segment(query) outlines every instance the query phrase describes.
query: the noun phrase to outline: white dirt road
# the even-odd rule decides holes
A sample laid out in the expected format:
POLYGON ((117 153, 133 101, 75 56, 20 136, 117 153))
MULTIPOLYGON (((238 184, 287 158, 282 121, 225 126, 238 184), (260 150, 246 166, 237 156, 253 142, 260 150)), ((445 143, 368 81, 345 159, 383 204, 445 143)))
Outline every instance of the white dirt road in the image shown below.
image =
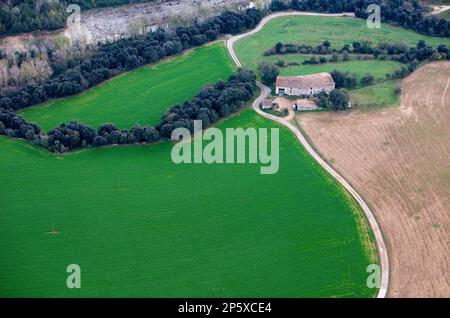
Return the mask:
MULTIPOLYGON (((296 126, 291 123, 289 119, 291 116, 285 118, 281 118, 274 116, 262 111, 259 107, 260 103, 271 94, 271 89, 260 82, 256 83, 261 90, 261 94, 253 103, 252 108, 259 114, 284 126, 291 130, 310 155, 350 193, 361 207, 371 227, 374 234, 380 259, 381 271, 381 285, 377 297, 380 298, 385 298, 388 288, 389 274, 389 262, 387 250, 382 234, 381 230, 375 217, 366 203, 347 181, 322 159, 308 142, 296 126)), ((354 13, 330 14, 324 14, 305 12, 282 12, 266 16, 256 28, 246 33, 232 37, 227 42, 227 48, 230 55, 237 67, 243 67, 234 50, 234 44, 238 41, 244 38, 260 31, 266 23, 276 18, 284 16, 296 16, 300 15, 307 16, 354 16, 354 13)))

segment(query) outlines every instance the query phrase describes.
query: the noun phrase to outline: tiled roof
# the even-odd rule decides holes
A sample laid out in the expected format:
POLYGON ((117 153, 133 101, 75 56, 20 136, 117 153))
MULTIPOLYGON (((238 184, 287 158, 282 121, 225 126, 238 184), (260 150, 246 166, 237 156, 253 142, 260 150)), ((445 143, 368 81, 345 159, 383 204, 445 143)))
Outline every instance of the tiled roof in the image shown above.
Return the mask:
POLYGON ((276 86, 279 87, 292 88, 309 89, 312 87, 322 87, 329 86, 334 84, 334 80, 329 73, 319 73, 317 74, 308 75, 302 76, 278 76, 276 82, 276 86))

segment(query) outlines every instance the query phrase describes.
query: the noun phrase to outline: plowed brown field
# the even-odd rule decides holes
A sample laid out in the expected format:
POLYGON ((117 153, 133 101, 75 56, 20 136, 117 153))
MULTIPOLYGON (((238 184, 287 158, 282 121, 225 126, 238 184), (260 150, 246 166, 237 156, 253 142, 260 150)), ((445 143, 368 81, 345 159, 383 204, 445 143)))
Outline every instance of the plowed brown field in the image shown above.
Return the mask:
POLYGON ((365 111, 353 111, 338 113, 310 113, 297 115, 296 120, 324 159, 343 175, 368 202, 379 222, 387 243, 391 267, 388 297, 450 297, 450 62, 439 62, 423 66, 402 82, 401 107, 365 111))

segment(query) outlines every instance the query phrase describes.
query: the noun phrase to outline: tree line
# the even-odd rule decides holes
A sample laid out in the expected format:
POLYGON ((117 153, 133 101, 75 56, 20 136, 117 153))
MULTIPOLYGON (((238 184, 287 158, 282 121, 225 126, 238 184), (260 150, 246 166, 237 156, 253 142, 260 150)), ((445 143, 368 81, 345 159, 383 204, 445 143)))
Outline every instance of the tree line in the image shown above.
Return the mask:
POLYGON ((321 92, 318 96, 316 103, 320 108, 329 109, 335 110, 335 111, 348 109, 350 100, 350 96, 346 90, 341 88, 342 89, 336 89, 329 93, 321 92))
MULTIPOLYGON (((165 57, 180 53, 184 50, 215 40, 220 34, 238 33, 255 27, 262 19, 264 12, 254 9, 249 9, 244 12, 225 12, 202 23, 196 23, 188 27, 181 27, 171 31, 158 30, 150 33, 116 41, 100 44, 90 58, 71 60, 63 67, 55 71, 49 79, 37 84, 28 84, 16 90, 0 94, 0 107, 3 113, 17 123, 10 127, 3 122, 2 130, 9 135, 16 135, 27 139, 32 138, 32 134, 39 135, 40 131, 35 125, 23 122, 20 116, 11 116, 11 111, 44 102, 51 98, 63 97, 79 93, 103 81, 124 71, 133 69, 147 63, 155 62, 165 57)), ((408 14, 410 22, 401 25, 405 27, 410 27, 420 32, 434 35, 438 33, 448 36, 446 32, 438 32, 436 25, 433 21, 422 16, 420 6, 414 5, 409 9, 403 1, 397 0, 382 5, 382 11, 385 21, 397 22, 402 20, 396 16, 408 14), (428 25, 426 33, 422 25, 428 25)), ((278 11, 281 2, 286 5, 281 10, 289 8, 299 10, 309 10, 329 12, 354 11, 357 16, 362 17, 368 14, 364 11, 369 2, 364 0, 346 0, 342 1, 324 0, 314 0, 282 2, 274 0, 271 6, 272 11, 278 11)), ((403 76, 423 60, 448 56, 448 50, 446 46, 440 46, 436 51, 422 43, 415 48, 403 48, 398 45, 389 45, 385 47, 388 52, 395 52, 399 60, 411 65, 393 74, 392 78, 403 76)), ((166 119, 166 126, 162 125, 156 130, 165 135, 170 127, 178 125, 166 119)), ((352 51, 361 53, 368 48, 362 42, 359 47, 355 41, 352 51)), ((326 52, 330 49, 328 43, 324 42, 318 49, 326 52)), ((39 10, 46 10, 45 6, 55 2, 40 2, 39 10)), ((219 113, 227 114, 227 108, 233 109, 228 103, 224 109, 220 109, 219 113)), ((448 22, 436 24, 443 30, 448 26, 448 22)), ((6 5, 19 5, 19 1, 9 0, 6 5)), ((61 127, 62 131, 73 131, 73 128, 61 127)), ((64 148, 71 149, 70 143, 63 143, 64 148)), ((33 2, 29 0, 20 2, 25 5, 33 2)), ((96 142, 103 143, 103 139, 96 137, 96 142)), ((273 78, 275 69, 270 69, 273 78)), ((75 127, 84 127, 81 123, 75 127)), ((89 137, 85 143, 90 144, 89 137)), ((210 119, 214 122, 214 114, 210 119)), ((41 19, 45 20, 45 13, 41 19)), ((65 149, 54 150, 60 151, 65 149)))
MULTIPOLYGON (((297 53, 302 54, 333 54, 331 59, 327 59, 321 55, 320 59, 313 56, 302 64, 314 64, 332 62, 338 62, 338 53, 344 56, 343 61, 349 60, 348 54, 359 54, 357 58, 369 59, 369 58, 382 60, 389 59, 401 62, 408 65, 400 68, 390 73, 386 74, 387 79, 395 79, 404 78, 415 70, 422 63, 441 60, 450 60, 450 53, 449 49, 446 45, 442 44, 435 48, 427 45, 425 41, 422 40, 417 43, 415 47, 411 47, 403 43, 397 43, 381 42, 375 47, 368 41, 360 42, 356 41, 351 44, 346 44, 340 49, 332 48, 329 42, 325 41, 321 44, 314 47, 309 45, 301 44, 298 45, 278 43, 272 48, 265 52, 266 55, 297 53)), ((374 84, 375 78, 372 74, 368 73, 361 78, 359 82, 355 74, 334 70, 330 73, 336 84, 336 88, 343 88, 352 89, 358 86, 367 86, 374 84)), ((259 73, 263 82, 267 85, 273 84, 279 74, 279 67, 285 67, 285 62, 281 60, 274 64, 265 61, 259 65, 259 73)))
POLYGON ((99 44, 98 48, 92 56, 83 60, 77 59, 66 64, 71 68, 57 72, 48 79, 38 84, 28 84, 12 92, 2 93, 0 97, 0 108, 11 108, 16 110, 44 102, 52 98, 59 98, 79 93, 125 71, 131 70, 148 63, 156 62, 166 57, 177 54, 189 48, 196 47, 216 39, 221 34, 239 33, 256 26, 262 18, 261 11, 250 9, 243 13, 225 12, 218 16, 209 19, 202 23, 197 23, 189 27, 180 27, 173 31, 158 30, 147 34, 106 43, 99 44))
POLYGON ((107 145, 118 144, 153 143, 163 140, 171 139, 172 130, 182 127, 193 131, 194 120, 202 120, 203 127, 207 128, 220 119, 228 116, 242 107, 244 103, 252 99, 256 89, 256 77, 251 70, 240 69, 226 81, 220 81, 212 85, 207 85, 192 99, 181 105, 177 104, 169 108, 156 126, 143 126, 136 124, 130 129, 120 129, 112 124, 101 125, 97 130, 89 126, 73 120, 67 124, 63 123, 46 134, 42 134, 40 127, 36 124, 27 122, 24 118, 16 114, 14 110, 0 107, 0 134, 15 138, 22 138, 41 146, 55 153, 62 153, 76 149, 88 147, 99 147, 107 145))
POLYGON ((388 1, 380 0, 286 0, 272 0, 270 7, 270 11, 283 11, 289 9, 301 11, 311 11, 331 13, 354 12, 356 17, 364 19, 368 18, 369 14, 367 11, 367 7, 372 4, 380 5, 382 22, 386 22, 400 26, 407 29, 411 29, 419 33, 433 36, 450 37, 450 21, 434 16, 425 16, 422 8, 417 0, 410 1, 400 0, 392 0, 388 1))
POLYGON ((313 47, 313 46, 305 44, 293 44, 289 43, 285 44, 281 42, 276 43, 274 47, 267 50, 264 53, 265 56, 279 55, 292 54, 318 54, 323 55, 332 54, 338 52, 337 49, 331 47, 331 43, 327 40, 325 40, 319 45, 313 47))
MULTIPOLYGON (((450 37, 450 22, 442 18, 425 16, 423 10, 418 1, 392 0, 388 1, 376 0, 273 0, 269 7, 269 11, 281 11, 290 9, 302 11, 311 11, 333 13, 354 12, 357 17, 365 19, 368 17, 367 8, 370 4, 380 4, 382 21, 392 23, 428 35, 450 37)), ((53 30, 64 27, 68 14, 65 10, 70 3, 77 4, 83 9, 89 9, 99 7, 104 7, 141 2, 150 2, 155 0, 70 0, 51 1, 35 0, 8 0, 0 6, 0 35, 7 35, 38 30, 53 30)))
MULTIPOLYGON (((442 44, 436 48, 427 45, 425 41, 421 40, 413 48, 404 43, 386 42, 384 41, 373 47, 371 41, 364 41, 360 42, 356 41, 351 44, 346 44, 340 49, 332 48, 329 42, 325 41, 321 44, 314 47, 309 45, 301 44, 284 44, 280 42, 264 53, 265 55, 288 54, 319 54, 323 55, 332 54, 332 58, 328 59, 323 56, 317 58, 313 56, 309 59, 304 61, 302 64, 315 64, 331 62, 337 62, 339 58, 338 54, 343 55, 343 61, 349 61, 349 54, 358 54, 357 59, 375 59, 384 60, 388 59, 408 64, 393 72, 385 75, 389 79, 395 79, 404 78, 415 70, 422 63, 441 60, 450 60, 450 50, 446 45, 442 44)), ((260 65, 259 69, 261 77, 264 83, 271 85, 275 80, 279 73, 278 67, 284 67, 285 63, 281 60, 275 64, 264 62, 260 65)), ((345 88, 352 89, 358 86, 358 81, 355 74, 334 70, 331 74, 336 84, 336 88, 345 88)), ((362 77, 359 83, 360 86, 365 86, 372 85, 375 80, 374 76, 369 73, 362 77)))
MULTIPOLYGON (((47 52, 53 73, 50 77, 41 79, 39 83, 29 82, 7 90, 3 90, 0 94, 0 107, 19 109, 43 102, 51 98, 63 97, 79 93, 103 81, 124 71, 133 69, 147 63, 155 62, 165 57, 179 53, 188 48, 200 45, 215 40, 220 34, 237 33, 254 27, 262 18, 266 11, 251 9, 241 13, 231 12, 226 12, 216 17, 210 18, 203 23, 197 23, 189 27, 180 27, 175 30, 169 31, 160 30, 156 32, 108 43, 99 44, 90 58, 74 58, 63 63, 54 63, 53 60, 59 60, 57 55, 52 51, 47 52)), ((352 11, 361 13, 367 2, 362 0, 351 0, 339 1, 323 0, 291 1, 285 2, 274 0, 270 8, 274 11, 279 10, 282 2, 284 9, 289 8, 300 10, 310 10, 332 12, 339 11, 352 11)), ((334 52, 326 41, 320 45, 314 48, 306 46, 298 47, 294 45, 286 45, 280 48, 275 48, 280 54, 293 51, 297 49, 302 52, 316 52, 328 54, 334 52)), ((397 11, 405 13, 406 4, 402 1, 393 1, 386 5, 390 10, 397 7, 397 11)), ((311 60, 306 63, 327 62, 325 58, 317 61, 311 60)), ((45 6, 54 2, 46 2, 41 5, 42 11, 45 6)), ((414 15, 420 11, 420 7, 415 7, 414 15)), ((48 74, 48 67, 40 67, 48 74)), ((362 49, 366 48, 362 42, 362 49)), ((18 3, 12 0, 10 3, 18 3)), ((386 11, 383 7, 382 13, 386 11)))
MULTIPOLYGON (((386 79, 400 79, 406 77, 417 69, 421 64, 434 61, 450 59, 450 55, 449 48, 445 45, 440 45, 436 48, 427 45, 425 41, 420 40, 415 47, 410 47, 397 43, 381 43, 378 47, 389 55, 392 60, 398 61, 407 65, 400 68, 392 72, 386 74, 386 79)), ((351 74, 347 72, 342 72, 334 69, 330 74, 335 82, 337 88, 345 88, 352 89, 359 85, 355 74, 351 74)), ((372 85, 375 79, 373 75, 367 74, 360 79, 360 86, 365 86, 372 85)), ((356 41, 356 46, 354 42, 354 47, 360 48, 360 45, 356 41)))
MULTIPOLYGON (((351 44, 346 44, 340 49, 331 48, 330 44, 327 40, 321 44, 314 47, 309 45, 299 44, 300 45, 278 43, 272 48, 266 51, 265 55, 286 54, 300 53, 303 54, 332 54, 334 58, 337 54, 363 54, 374 59, 392 59, 408 65, 400 68, 392 72, 386 74, 386 79, 398 79, 403 78, 412 73, 420 64, 432 61, 443 60, 450 60, 450 52, 448 47, 442 44, 435 48, 428 46, 424 40, 420 40, 413 48, 403 43, 398 43, 380 42, 377 46, 373 47, 369 41, 359 42, 356 41, 351 44)), ((336 89, 329 94, 323 93, 319 94, 317 100, 318 107, 336 110, 343 110, 348 108, 349 96, 345 89, 355 89, 358 85, 361 87, 372 85, 375 81, 375 77, 369 73, 366 74, 358 81, 356 74, 334 70, 330 73, 335 83, 336 89)), ((279 74, 279 70, 278 66, 285 65, 278 60, 277 65, 267 62, 262 62, 259 66, 258 70, 263 83, 269 86, 273 84, 279 74)), ((305 61, 304 64, 309 64, 324 63, 329 60, 321 61, 322 56, 318 61, 314 55, 310 60, 305 61)), ((334 62, 338 59, 332 58, 329 62, 334 62)))
POLYGON ((56 30, 64 27, 69 14, 66 10, 70 4, 74 4, 79 5, 81 9, 87 9, 114 6, 132 3, 147 2, 151 2, 156 0, 72 0, 68 1, 64 0, 55 1, 37 0, 7 0, 0 4, 0 35, 9 35, 40 30, 56 30))
POLYGON ((292 54, 307 54, 322 55, 349 54, 370 55, 374 58, 384 59, 391 58, 406 63, 411 60, 411 56, 420 60, 424 60, 434 55, 436 59, 450 59, 449 50, 444 43, 435 48, 426 45, 424 39, 417 43, 416 47, 412 47, 404 43, 398 42, 390 42, 382 41, 374 46, 372 42, 368 40, 362 41, 355 41, 351 44, 345 43, 342 48, 333 48, 327 39, 320 44, 315 46, 304 44, 293 44, 289 43, 285 44, 281 42, 276 43, 274 47, 267 50, 264 54, 266 56, 292 54))

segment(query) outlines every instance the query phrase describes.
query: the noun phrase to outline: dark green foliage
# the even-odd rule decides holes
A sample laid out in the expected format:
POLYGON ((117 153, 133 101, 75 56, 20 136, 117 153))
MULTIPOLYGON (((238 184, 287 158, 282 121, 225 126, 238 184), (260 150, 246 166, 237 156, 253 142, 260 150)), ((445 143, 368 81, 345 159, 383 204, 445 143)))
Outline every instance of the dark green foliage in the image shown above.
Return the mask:
POLYGON ((100 7, 114 6, 132 3, 145 2, 152 2, 155 0, 102 0, 98 1, 90 0, 73 0, 47 1, 25 0, 10 0, 0 4, 0 35, 8 35, 39 30, 54 30, 62 28, 66 23, 67 17, 71 14, 66 11, 67 7, 71 4, 79 5, 82 10, 100 7))
POLYGON ((260 64, 259 68, 259 72, 262 80, 264 84, 268 85, 272 85, 276 80, 276 79, 279 74, 279 68, 275 65, 271 63, 265 62, 264 62, 260 64))
POLYGON ((373 75, 369 74, 367 74, 361 78, 360 83, 362 86, 366 86, 371 85, 373 84, 375 79, 373 75))
POLYGON ((0 134, 4 134, 13 137, 29 139, 31 135, 32 136, 39 135, 41 131, 39 127, 35 124, 29 123, 19 115, 17 115, 14 111, 0 108, 0 134))
POLYGON ((240 69, 236 74, 231 76, 227 82, 220 81, 215 85, 206 86, 200 93, 190 101, 185 102, 183 105, 175 105, 168 110, 156 127, 161 133, 161 138, 170 138, 172 132, 175 128, 184 127, 193 130, 193 120, 202 120, 204 128, 208 127, 222 117, 226 117, 240 108, 244 102, 248 101, 252 98, 256 85, 256 78, 252 71, 244 69, 240 69))
MULTIPOLYGON (((345 44, 343 48, 339 50, 331 47, 329 42, 325 41, 321 44, 314 47, 306 44, 286 44, 279 42, 272 48, 268 50, 264 53, 265 56, 289 54, 295 54, 293 53, 303 54, 326 55, 332 54, 331 62, 338 60, 338 54, 342 54, 344 62, 349 60, 349 54, 358 54, 355 58, 376 59, 385 59, 389 58, 404 63, 409 63, 415 60, 422 61, 431 58, 433 55, 440 56, 444 59, 448 58, 449 50, 447 46, 443 44, 439 45, 436 49, 426 44, 422 39, 415 47, 410 47, 403 43, 380 42, 378 45, 374 46, 369 42, 365 40, 362 44, 358 42, 353 42, 351 49, 349 44, 345 44)), ((327 62, 326 57, 321 57, 318 62, 314 56, 302 64, 314 64, 327 62)))
POLYGON ((350 74, 347 72, 344 73, 337 70, 332 70, 331 75, 336 84, 336 88, 347 88, 351 89, 356 87, 357 86, 357 82, 356 75, 354 74, 350 74))
POLYGON ((288 4, 284 1, 278 0, 274 0, 271 2, 270 9, 272 11, 283 11, 288 9, 289 8, 288 4))
POLYGON ((343 89, 337 89, 333 91, 329 94, 330 99, 331 107, 333 110, 344 110, 348 108, 350 99, 348 93, 343 89))
POLYGON ((97 147, 114 144, 155 143, 161 139, 169 139, 173 130, 180 127, 184 127, 192 130, 194 120, 202 120, 204 129, 209 127, 219 119, 227 116, 239 109, 243 104, 252 98, 256 87, 256 78, 252 71, 240 68, 237 73, 229 77, 228 82, 220 81, 214 85, 206 86, 197 96, 181 105, 175 105, 168 110, 156 127, 135 125, 130 129, 119 129, 112 124, 105 124, 96 129, 72 120, 69 124, 63 123, 58 127, 49 131, 47 135, 41 135, 41 129, 36 125, 28 122, 11 109, 0 108, 0 133, 11 137, 27 139, 55 153, 62 153, 76 149, 92 146, 97 147))
POLYGON ((260 12, 250 8, 243 13, 225 12, 218 16, 209 19, 202 23, 193 25, 189 27, 179 27, 173 33, 162 30, 131 38, 123 39, 113 42, 100 44, 93 56, 67 70, 63 70, 44 82, 39 84, 28 85, 7 95, 0 95, 0 108, 12 108, 16 110, 40 103, 52 98, 58 98, 77 94, 104 81, 109 78, 122 72, 133 69, 147 63, 152 63, 162 59, 179 53, 186 49, 204 44, 214 39, 219 34, 237 33, 255 26, 261 20, 262 16, 260 12))
POLYGON ((416 3, 411 6, 410 1, 400 0, 391 1, 377 0, 328 0, 286 1, 274 0, 270 7, 272 11, 279 11, 288 9, 292 9, 302 11, 311 11, 332 13, 349 12, 354 12, 357 18, 367 19, 368 15, 367 8, 370 4, 376 4, 380 5, 382 22, 386 22, 398 25, 407 29, 411 29, 420 33, 433 36, 450 37, 450 21, 445 19, 434 16, 430 17, 425 15, 421 6, 416 3))
POLYGON ((326 93, 323 92, 318 95, 318 97, 316 103, 320 108, 329 109, 331 105, 330 102, 329 95, 326 93))
POLYGON ((281 68, 286 66, 286 62, 285 61, 280 59, 281 60, 278 60, 275 64, 279 67, 281 68))
POLYGON ((348 108, 350 99, 348 93, 343 89, 335 89, 335 90, 330 93, 331 94, 323 93, 319 94, 318 98, 316 102, 319 107, 324 108, 335 110, 344 110, 348 108))
POLYGON ((296 44, 286 44, 279 42, 275 45, 275 47, 270 49, 266 51, 264 55, 268 56, 278 54, 291 54, 295 53, 306 54, 319 54, 323 55, 335 53, 339 51, 330 47, 330 41, 324 41, 323 43, 314 47, 306 44, 294 45, 296 44))

